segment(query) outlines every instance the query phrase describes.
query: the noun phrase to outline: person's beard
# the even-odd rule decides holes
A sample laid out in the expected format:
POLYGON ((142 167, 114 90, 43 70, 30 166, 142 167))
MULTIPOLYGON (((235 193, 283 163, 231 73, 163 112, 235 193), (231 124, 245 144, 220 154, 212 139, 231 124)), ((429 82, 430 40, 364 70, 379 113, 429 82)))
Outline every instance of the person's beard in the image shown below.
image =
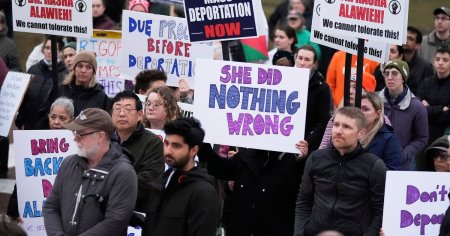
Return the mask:
POLYGON ((98 146, 94 145, 91 146, 91 148, 87 148, 83 147, 83 145, 79 144, 81 145, 77 145, 77 155, 81 157, 83 157, 89 159, 96 154, 98 150, 98 146))

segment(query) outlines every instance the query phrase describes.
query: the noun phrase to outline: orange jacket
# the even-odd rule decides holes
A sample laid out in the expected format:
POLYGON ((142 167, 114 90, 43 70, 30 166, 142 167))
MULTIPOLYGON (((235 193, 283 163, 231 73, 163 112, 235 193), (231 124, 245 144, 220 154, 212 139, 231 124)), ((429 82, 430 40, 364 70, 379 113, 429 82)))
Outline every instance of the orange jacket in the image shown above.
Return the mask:
MULTIPOLYGON (((344 85, 345 63, 345 57, 346 53, 342 51, 337 51, 334 55, 328 67, 326 80, 331 89, 333 100, 335 107, 337 107, 343 97, 344 91, 344 85)), ((373 74, 379 63, 364 58, 364 62, 363 69, 364 69, 363 76, 363 88, 367 91, 371 92, 375 91, 376 84, 376 80, 373 74)), ((356 65, 357 57, 354 55, 352 55, 352 74, 356 74, 356 65)))

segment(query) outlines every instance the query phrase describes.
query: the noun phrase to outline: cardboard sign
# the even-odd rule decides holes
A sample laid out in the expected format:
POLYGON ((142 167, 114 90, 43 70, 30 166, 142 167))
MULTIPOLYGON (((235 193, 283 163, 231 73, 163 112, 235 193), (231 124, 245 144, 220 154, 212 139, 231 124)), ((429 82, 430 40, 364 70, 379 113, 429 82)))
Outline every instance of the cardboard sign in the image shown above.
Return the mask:
MULTIPOLYGON (((323 45, 355 55, 357 55, 358 42, 357 38, 344 35, 330 34, 322 31, 320 13, 321 6, 327 1, 325 0, 316 0, 314 3, 314 8, 312 21, 311 36, 311 41, 319 44, 323 45)), ((365 44, 364 53, 364 57, 377 62, 384 63, 388 61, 389 53, 389 45, 385 43, 371 40, 366 40, 365 44)))
POLYGON ((184 18, 173 17, 130 11, 123 11, 122 22, 122 40, 123 52, 121 58, 121 73, 130 78, 134 78, 140 71, 148 69, 154 69, 164 71, 168 76, 167 86, 178 86, 178 80, 184 77, 192 88, 195 83, 194 78, 195 58, 213 58, 213 45, 211 42, 207 43, 190 43, 187 24, 184 18))
POLYGON ((80 51, 87 50, 92 51, 96 53, 97 65, 96 75, 97 81, 103 85, 105 93, 110 97, 114 97, 118 93, 124 90, 124 79, 120 77, 121 73, 121 65, 120 58, 121 60, 122 43, 120 38, 109 38, 107 32, 103 34, 107 37, 97 37, 86 39, 78 39, 77 44, 77 49, 80 51))
POLYGON ((13 19, 14 31, 27 32, 31 33, 46 34, 88 38, 92 35, 93 24, 92 11, 92 1, 80 0, 12 0, 13 19))
POLYGON ((253 6, 252 0, 206 0, 202 1, 192 0, 185 0, 184 3, 186 18, 188 21, 190 38, 191 42, 219 40, 230 39, 234 39, 246 37, 253 37, 257 36, 257 31, 255 21, 254 7, 253 6))
POLYGON ((387 43, 401 45, 406 43, 406 36, 408 19, 409 1, 407 0, 342 0, 322 0, 320 7, 321 14, 320 21, 321 31, 336 35, 343 35, 377 41, 387 43))
POLYGON ((20 105, 23 99, 25 93, 29 84, 31 75, 22 73, 14 72, 9 72, 6 77, 1 89, 0 96, 0 136, 7 137, 12 124, 13 120, 20 105))
POLYGON ((235 146, 294 153, 299 153, 294 144, 303 139, 304 135, 309 75, 309 69, 263 65, 201 59, 197 59, 196 76, 203 82, 196 85, 195 90, 194 116, 201 121, 202 125, 206 132, 205 142, 235 146))
POLYGON ((383 217, 383 228, 386 235, 428 235, 432 236, 439 235, 439 230, 444 217, 445 212, 449 206, 449 200, 448 195, 450 191, 450 172, 422 172, 392 171, 388 171, 386 178, 385 198, 383 217))
POLYGON ((17 192, 18 200, 19 212, 24 221, 23 227, 29 236, 38 235, 46 235, 42 210, 43 204, 45 200, 51 192, 54 181, 64 158, 75 153, 77 148, 71 131, 67 130, 14 130, 13 134, 15 142, 14 146, 16 169, 17 192))

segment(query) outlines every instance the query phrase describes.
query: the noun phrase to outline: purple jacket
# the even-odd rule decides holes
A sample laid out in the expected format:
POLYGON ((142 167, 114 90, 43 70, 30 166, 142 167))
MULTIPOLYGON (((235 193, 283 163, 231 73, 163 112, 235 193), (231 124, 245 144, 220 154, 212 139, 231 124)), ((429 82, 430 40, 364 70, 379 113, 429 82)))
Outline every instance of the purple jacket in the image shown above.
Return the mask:
POLYGON ((411 161, 416 155, 419 152, 426 147, 428 140, 428 117, 426 109, 419 99, 412 94, 408 87, 404 86, 408 90, 405 97, 397 104, 390 104, 385 96, 385 88, 378 93, 384 102, 384 112, 391 122, 394 129, 394 133, 398 140, 402 149, 403 155, 402 166, 402 170, 411 170, 411 161))

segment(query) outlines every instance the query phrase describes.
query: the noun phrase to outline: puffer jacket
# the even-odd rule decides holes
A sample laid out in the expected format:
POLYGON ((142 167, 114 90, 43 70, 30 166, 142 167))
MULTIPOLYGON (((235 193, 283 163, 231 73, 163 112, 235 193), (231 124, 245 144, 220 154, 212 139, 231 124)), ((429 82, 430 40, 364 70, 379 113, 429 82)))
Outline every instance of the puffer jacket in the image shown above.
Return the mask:
POLYGON ((126 235, 128 223, 134 208, 137 196, 137 176, 129 160, 123 152, 119 144, 111 142, 109 149, 95 168, 88 168, 86 160, 78 155, 73 155, 66 158, 62 163, 50 194, 45 203, 43 208, 45 228, 48 235, 126 235))

